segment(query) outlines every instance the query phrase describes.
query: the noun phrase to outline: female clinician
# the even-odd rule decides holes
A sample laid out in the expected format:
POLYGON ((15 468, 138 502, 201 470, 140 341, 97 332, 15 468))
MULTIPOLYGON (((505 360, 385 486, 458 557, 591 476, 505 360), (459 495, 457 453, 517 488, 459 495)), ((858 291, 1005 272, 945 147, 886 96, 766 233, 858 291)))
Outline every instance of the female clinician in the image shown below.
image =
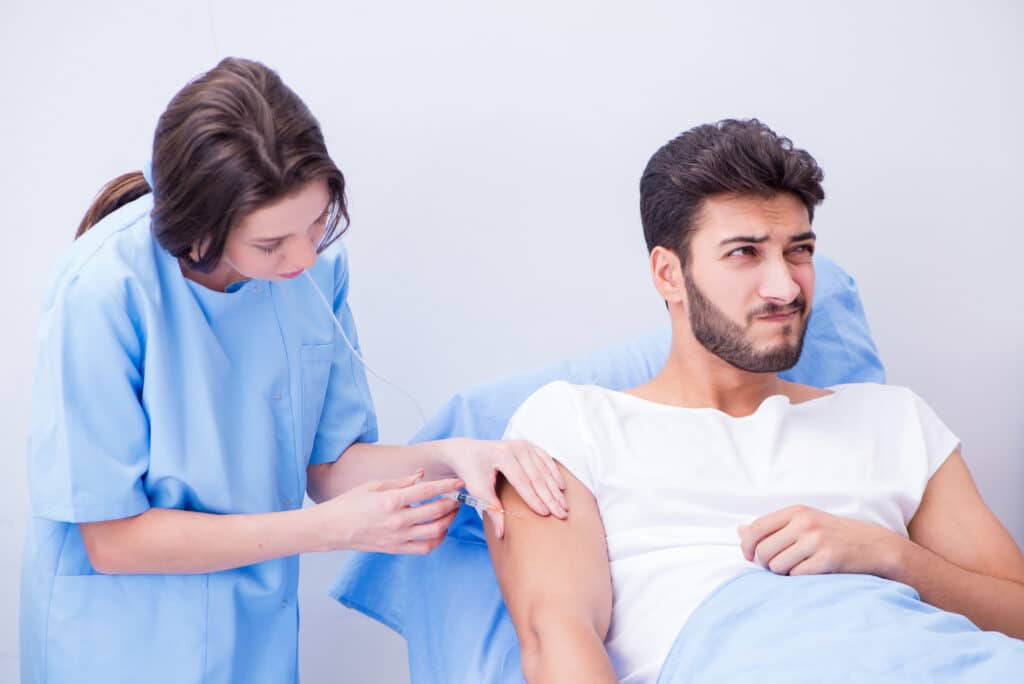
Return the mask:
POLYGON ((73 247, 47 293, 40 326, 29 452, 31 508, 22 586, 22 682, 272 683, 297 682, 298 553, 342 549, 424 554, 442 541, 457 505, 449 499, 409 506, 463 487, 492 500, 495 474, 501 471, 539 514, 566 515, 557 472, 548 456, 527 443, 451 440, 405 447, 376 445, 376 421, 363 369, 349 350, 305 271, 330 301, 350 340, 357 340, 349 305, 346 254, 337 239, 347 224, 343 176, 328 154, 316 119, 274 72, 258 63, 228 58, 178 92, 160 118, 154 140, 150 180, 131 172, 109 183, 86 214, 73 247), (302 509, 304 492, 319 504, 302 509))

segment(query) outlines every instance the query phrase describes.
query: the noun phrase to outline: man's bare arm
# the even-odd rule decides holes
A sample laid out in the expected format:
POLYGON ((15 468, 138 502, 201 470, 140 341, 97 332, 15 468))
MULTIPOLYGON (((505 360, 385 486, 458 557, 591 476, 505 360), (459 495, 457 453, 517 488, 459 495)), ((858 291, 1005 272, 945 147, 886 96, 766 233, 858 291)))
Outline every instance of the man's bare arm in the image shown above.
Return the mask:
POLYGON ((535 515, 512 488, 503 482, 498 490, 505 512, 505 538, 497 539, 490 521, 484 522, 487 540, 499 583, 520 642, 523 673, 529 684, 564 682, 613 683, 617 680, 604 646, 611 616, 612 592, 604 528, 593 496, 580 482, 559 464, 566 486, 565 492, 570 512, 567 520, 535 515))
POLYGON ((1024 638, 1024 556, 1012 537, 984 502, 960 453, 956 449, 931 478, 917 512, 908 527, 912 544, 903 544, 889 577, 914 587, 925 601, 941 608, 965 615, 982 629, 997 630, 1017 638, 1024 638))
POLYGON ((909 539, 879 525, 834 515, 804 506, 793 506, 770 513, 738 529, 742 550, 747 560, 757 560, 777 574, 801 575, 839 572, 872 574, 904 583, 916 589, 924 601, 943 609, 965 615, 983 630, 997 630, 1017 638, 1024 638, 1024 556, 1008 532, 985 505, 958 450, 954 450, 929 481, 916 514, 908 525, 909 539))

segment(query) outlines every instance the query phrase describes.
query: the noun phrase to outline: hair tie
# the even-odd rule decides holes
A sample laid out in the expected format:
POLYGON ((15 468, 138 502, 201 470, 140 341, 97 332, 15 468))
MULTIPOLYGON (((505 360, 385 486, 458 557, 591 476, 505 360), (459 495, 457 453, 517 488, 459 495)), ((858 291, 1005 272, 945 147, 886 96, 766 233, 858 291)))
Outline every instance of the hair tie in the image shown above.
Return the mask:
POLYGON ((147 183, 151 189, 155 189, 153 180, 152 169, 152 161, 146 161, 142 167, 142 173, 147 183))

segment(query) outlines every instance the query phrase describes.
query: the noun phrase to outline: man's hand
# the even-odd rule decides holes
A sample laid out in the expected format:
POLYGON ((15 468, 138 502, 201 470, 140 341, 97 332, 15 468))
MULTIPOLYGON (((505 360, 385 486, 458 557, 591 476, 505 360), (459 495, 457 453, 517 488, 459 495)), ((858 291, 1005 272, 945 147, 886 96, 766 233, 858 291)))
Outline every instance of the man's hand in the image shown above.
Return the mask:
POLYGON ((792 506, 761 517, 750 524, 738 526, 743 554, 748 561, 756 561, 776 574, 787 575, 804 575, 834 573, 858 573, 885 576, 899 546, 907 540, 896 533, 876 525, 837 516, 805 506, 792 506))

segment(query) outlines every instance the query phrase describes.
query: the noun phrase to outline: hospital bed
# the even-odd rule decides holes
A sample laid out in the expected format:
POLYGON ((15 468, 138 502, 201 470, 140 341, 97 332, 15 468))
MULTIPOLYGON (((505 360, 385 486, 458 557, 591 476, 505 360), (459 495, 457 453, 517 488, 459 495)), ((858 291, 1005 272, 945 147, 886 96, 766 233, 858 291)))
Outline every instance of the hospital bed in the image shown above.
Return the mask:
MULTIPOLYGON (((330 593, 336 600, 388 626, 407 640, 411 684, 523 683, 517 639, 497 584, 479 519, 473 509, 462 507, 444 543, 427 556, 395 556, 358 552, 348 556, 330 593)), ((668 354, 670 335, 667 328, 626 343, 501 380, 472 387, 454 396, 413 438, 413 443, 450 437, 501 438, 507 422, 518 405, 540 386, 558 379, 622 390, 645 382, 659 370, 668 354)), ((884 370, 871 337, 854 281, 835 263, 821 256, 815 258, 817 281, 813 309, 800 362, 783 378, 822 387, 851 382, 885 382, 884 370)), ((835 610, 849 610, 849 604, 836 600, 835 610)), ((673 664, 683 663, 684 657, 673 652, 673 664)), ((679 667, 708 668, 687 661, 679 667)), ((775 653, 785 654, 785 649, 775 646, 775 653)), ((844 593, 843 601, 854 600, 844 593)), ((813 592, 800 590, 803 597, 813 592)))

